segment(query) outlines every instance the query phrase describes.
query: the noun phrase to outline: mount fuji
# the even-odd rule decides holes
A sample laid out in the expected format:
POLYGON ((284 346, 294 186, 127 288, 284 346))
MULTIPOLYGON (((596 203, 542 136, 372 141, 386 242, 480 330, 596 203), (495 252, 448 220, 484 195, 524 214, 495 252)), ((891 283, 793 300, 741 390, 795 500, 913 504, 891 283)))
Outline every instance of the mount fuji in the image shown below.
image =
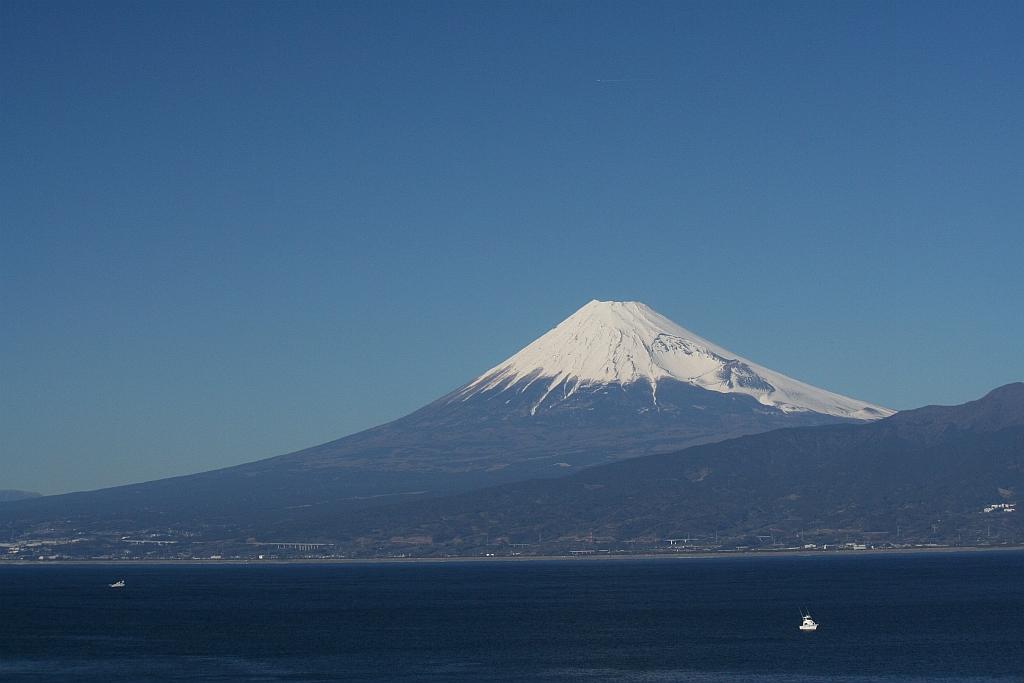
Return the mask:
POLYGON ((455 392, 449 403, 496 395, 525 395, 534 384, 542 393, 530 407, 529 414, 578 407, 577 395, 606 391, 608 387, 626 388, 638 384, 650 391, 650 410, 659 411, 658 385, 676 382, 719 393, 749 395, 763 405, 787 413, 814 413, 858 420, 871 420, 886 417, 893 411, 813 387, 753 363, 677 325, 640 302, 591 301, 553 329, 510 358, 455 392))
POLYGON ((869 421, 892 415, 891 410, 819 389, 758 365, 683 328, 641 303, 591 301, 520 352, 445 396, 393 422, 305 450, 221 470, 95 491, 0 504, 0 522, 20 529, 59 518, 62 528, 133 530, 182 527, 207 536, 257 535, 266 523, 319 508, 337 510, 371 506, 539 477, 556 477, 597 465, 780 428, 869 421))

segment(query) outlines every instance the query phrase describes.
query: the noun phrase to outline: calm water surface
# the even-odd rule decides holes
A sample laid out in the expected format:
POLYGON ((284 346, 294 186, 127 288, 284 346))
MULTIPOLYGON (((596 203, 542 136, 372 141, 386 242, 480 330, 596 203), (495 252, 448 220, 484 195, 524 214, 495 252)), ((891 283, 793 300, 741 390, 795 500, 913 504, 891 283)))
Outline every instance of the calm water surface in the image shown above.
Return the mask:
POLYGON ((1024 552, 593 562, 467 563, 402 565, 0 566, 0 680, 415 681, 545 680, 678 681, 1024 681, 1024 552), (823 625, 815 634, 802 634, 797 630, 802 605, 823 625), (127 589, 111 590, 105 584, 126 577, 127 589))

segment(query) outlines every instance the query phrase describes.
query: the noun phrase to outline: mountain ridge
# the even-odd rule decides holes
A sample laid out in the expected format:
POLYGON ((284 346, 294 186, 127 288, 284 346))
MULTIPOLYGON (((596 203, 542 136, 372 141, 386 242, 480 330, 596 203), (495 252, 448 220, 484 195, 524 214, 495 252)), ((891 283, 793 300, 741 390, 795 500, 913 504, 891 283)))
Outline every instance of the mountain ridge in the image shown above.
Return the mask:
POLYGON ((561 553, 566 547, 587 548, 595 537, 606 547, 627 544, 636 538, 659 539, 691 534, 703 539, 727 537, 738 543, 755 536, 777 536, 795 543, 800 539, 884 538, 893 543, 905 538, 945 543, 990 539, 993 527, 1004 542, 1024 542, 1023 512, 993 514, 985 509, 996 504, 1018 504, 1024 496, 1024 382, 1003 386, 975 401, 957 406, 927 406, 871 423, 786 428, 693 447, 674 453, 645 456, 591 468, 562 479, 526 481, 378 510, 372 520, 358 515, 328 531, 352 548, 375 541, 391 548, 402 547, 402 539, 431 539, 419 552, 473 552, 499 538, 506 543, 525 543, 561 553))

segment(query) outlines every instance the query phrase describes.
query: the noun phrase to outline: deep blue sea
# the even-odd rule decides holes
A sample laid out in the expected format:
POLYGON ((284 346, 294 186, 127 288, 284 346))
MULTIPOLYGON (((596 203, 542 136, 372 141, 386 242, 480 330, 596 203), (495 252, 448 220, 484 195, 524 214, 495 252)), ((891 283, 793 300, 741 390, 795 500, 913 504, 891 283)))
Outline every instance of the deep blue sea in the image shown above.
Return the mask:
POLYGON ((0 566, 0 681, 391 681, 818 681, 1024 681, 1024 551, 952 554, 807 556, 626 561, 560 561, 497 563, 299 565, 0 566), (800 608, 808 608, 821 626, 817 633, 799 633, 800 608), (123 591, 106 587, 118 577, 128 580, 123 591))

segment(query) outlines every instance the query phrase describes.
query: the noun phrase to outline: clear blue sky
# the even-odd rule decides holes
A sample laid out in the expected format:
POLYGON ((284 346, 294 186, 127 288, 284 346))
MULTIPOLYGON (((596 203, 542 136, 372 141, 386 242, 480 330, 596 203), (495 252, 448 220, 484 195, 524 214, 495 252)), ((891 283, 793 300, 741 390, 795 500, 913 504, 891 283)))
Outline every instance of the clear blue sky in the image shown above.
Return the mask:
POLYGON ((193 472, 297 450, 404 415, 502 360, 592 298, 641 300, 688 328, 762 364, 826 388, 896 408, 966 401, 1024 375, 1024 3, 693 3, 13 2, 0 1, 2 144, 0 274, 0 487, 60 492, 193 472))

